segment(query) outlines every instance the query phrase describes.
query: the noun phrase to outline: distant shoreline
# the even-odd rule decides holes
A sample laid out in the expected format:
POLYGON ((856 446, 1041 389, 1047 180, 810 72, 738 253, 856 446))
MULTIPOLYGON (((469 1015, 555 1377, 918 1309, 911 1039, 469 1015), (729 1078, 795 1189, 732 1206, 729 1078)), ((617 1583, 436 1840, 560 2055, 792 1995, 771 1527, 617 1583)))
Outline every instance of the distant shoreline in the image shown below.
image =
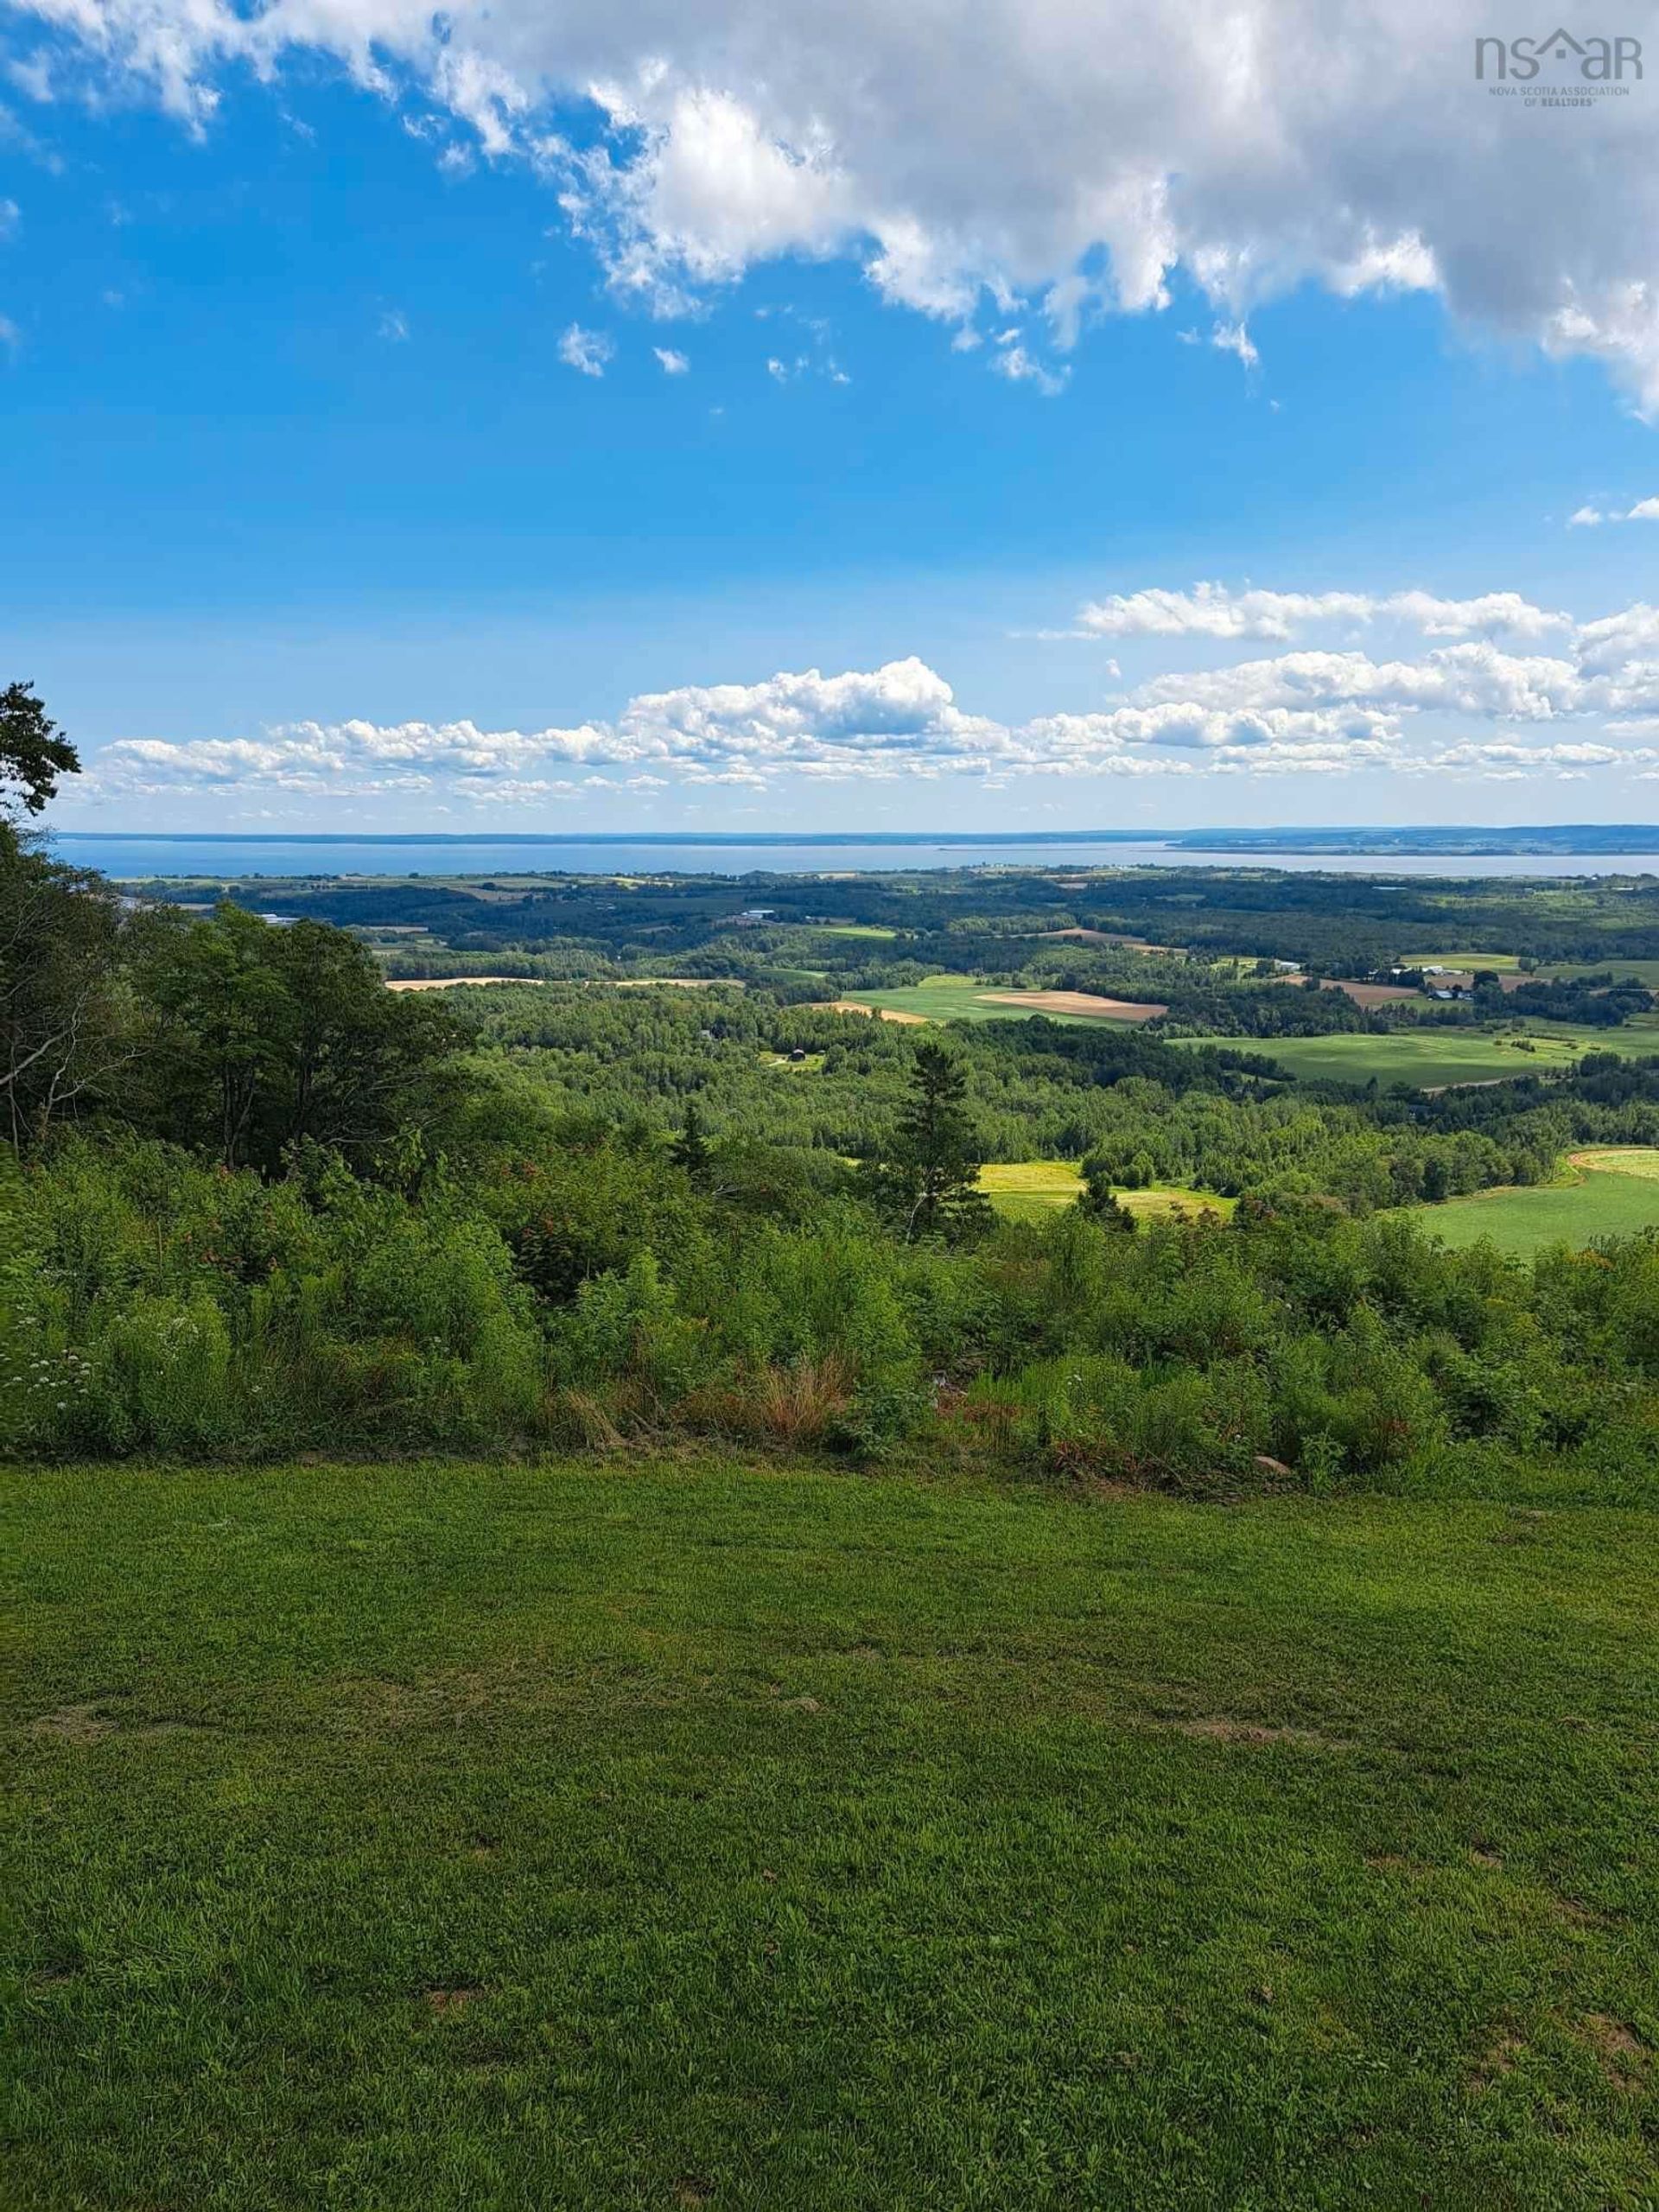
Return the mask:
POLYGON ((446 849, 480 845, 532 849, 587 847, 761 849, 794 847, 833 851, 850 848, 972 849, 1090 845, 1156 847, 1170 852, 1235 855, 1242 858, 1281 852, 1348 858, 1433 855, 1452 857, 1635 856, 1659 851, 1659 824, 1521 825, 1512 829, 1448 826, 1306 829, 1138 830, 1088 829, 1007 832, 931 831, 830 833, 677 831, 500 833, 488 830, 443 833, 200 832, 58 830, 59 837, 83 844, 333 849, 343 847, 446 849))

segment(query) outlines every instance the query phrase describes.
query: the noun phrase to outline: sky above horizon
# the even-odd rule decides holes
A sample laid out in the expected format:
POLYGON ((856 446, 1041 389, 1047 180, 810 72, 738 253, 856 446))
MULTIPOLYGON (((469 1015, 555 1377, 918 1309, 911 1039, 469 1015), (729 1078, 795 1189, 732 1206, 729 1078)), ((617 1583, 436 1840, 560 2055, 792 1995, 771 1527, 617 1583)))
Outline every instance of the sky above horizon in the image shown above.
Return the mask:
POLYGON ((1649 42, 1652 66, 1591 93, 1579 51, 1545 57, 1537 79, 1475 80, 1476 7, 1304 0, 963 0, 945 12, 841 3, 795 20, 721 0, 463 3, 439 18, 404 0, 29 0, 0 9, 0 383, 9 421, 0 674, 32 678, 86 762, 51 817, 65 829, 501 832, 1147 829, 1194 825, 1653 820, 1659 812, 1659 21, 1638 6, 1619 28, 1649 42))

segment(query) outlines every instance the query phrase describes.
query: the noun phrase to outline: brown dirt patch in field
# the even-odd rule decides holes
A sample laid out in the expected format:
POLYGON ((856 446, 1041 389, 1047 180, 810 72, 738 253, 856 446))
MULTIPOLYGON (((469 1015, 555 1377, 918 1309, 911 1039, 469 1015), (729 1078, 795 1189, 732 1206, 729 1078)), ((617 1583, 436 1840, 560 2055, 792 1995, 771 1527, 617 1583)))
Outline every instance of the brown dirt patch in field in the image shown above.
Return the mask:
POLYGON ((1367 1008, 1416 998, 1420 995, 1410 987, 1331 979, 1325 979, 1321 988, 1342 992, 1360 1006, 1367 1008))
POLYGON ((1609 2080, 1618 2088, 1627 2089, 1636 2087, 1643 2076, 1650 2054, 1646 2045, 1629 2025, 1605 2013, 1586 2014, 1580 2024, 1580 2037, 1595 2054, 1609 2080))
POLYGON ((1162 1016, 1169 1010, 1165 1004, 1134 1002, 1076 991, 1052 990, 1019 993, 993 991, 977 995, 988 1002, 1014 1005, 1040 1012, 1072 1014, 1141 1024, 1162 1016))
POLYGON ((1222 1717, 1210 1717, 1161 1722, 1160 1726, 1195 1739, 1262 1746, 1282 1743, 1302 1748, 1343 1751, 1351 1751, 1356 1746, 1342 1739, 1328 1738, 1314 1731, 1243 1722, 1222 1717))
POLYGON ((81 1744, 94 1741, 113 1732, 115 1722, 105 1715, 98 1703, 91 1703, 67 1707, 36 1718, 31 1725, 35 1734, 66 1743, 81 1744))
POLYGON ((1485 2088, 1511 2072, 1526 2049, 1525 2042, 1508 2030, 1499 2032, 1471 2070, 1471 2085, 1477 2088, 1485 2088))
POLYGON ((385 988, 394 992, 422 992, 441 990, 461 986, 483 986, 509 984, 534 983, 541 979, 497 976, 465 976, 445 978, 416 979, 388 979, 385 988))
POLYGON ((487 1993, 480 1986, 435 1987, 423 1993, 423 2000, 430 2012, 440 2016, 459 2014, 485 1997, 487 1993))
MULTIPOLYGON (((1411 987, 1325 978, 1321 981, 1320 988, 1342 992, 1360 1006, 1367 1008, 1418 998, 1421 995, 1411 987)), ((1272 980, 1281 984, 1303 987, 1309 980, 1305 974, 1296 972, 1275 976, 1272 980)))
POLYGON ((876 1008, 861 1002, 848 1000, 837 1000, 832 1001, 818 1002, 817 1010, 826 1010, 870 1016, 879 1014, 882 1019, 906 1026, 927 1026, 927 1017, 913 1012, 889 1007, 876 1008))

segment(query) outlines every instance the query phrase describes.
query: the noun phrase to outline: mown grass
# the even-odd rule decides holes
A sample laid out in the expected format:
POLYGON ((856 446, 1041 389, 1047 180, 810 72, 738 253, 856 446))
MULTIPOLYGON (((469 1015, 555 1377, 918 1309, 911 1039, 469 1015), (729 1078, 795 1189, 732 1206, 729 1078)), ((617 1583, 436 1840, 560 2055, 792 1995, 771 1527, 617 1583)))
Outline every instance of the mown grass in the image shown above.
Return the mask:
POLYGON ((1248 1039, 1210 1038, 1184 1041, 1260 1053, 1300 1080, 1322 1080, 1363 1085, 1375 1079, 1382 1089, 1402 1083, 1421 1088, 1516 1077, 1528 1073, 1561 1072, 1588 1051, 1614 1051, 1633 1057, 1652 1057, 1659 1043, 1650 1032, 1634 1036, 1628 1029, 1593 1030, 1530 1024, 1522 1037, 1513 1032, 1425 1027, 1376 1034, 1346 1033, 1314 1037, 1248 1039))
POLYGON ((1658 1933, 1652 1813, 1659 1584, 1650 1520, 1638 1514, 1369 1499, 1213 1507, 709 1462, 677 1465, 308 1468, 253 1474, 76 1469, 6 1476, 10 1599, 10 2198, 35 2212, 110 2208, 839 2208, 1636 2207, 1653 2202, 1658 1933))
POLYGON ((1054 1021, 1095 1026, 1115 1019, 1109 1015, 1053 1012, 1039 1006, 1025 1007, 1007 999, 1007 987, 959 976, 929 978, 917 985, 889 989, 859 990, 847 994, 849 999, 879 1010, 887 1008, 941 1022, 956 1020, 981 1021, 1027 1019, 1039 1015, 1054 1021), (987 995, 1003 991, 1001 999, 987 995))
POLYGON ((1627 1236, 1659 1226, 1659 1149, 1643 1147, 1599 1147, 1576 1154, 1571 1181, 1528 1188, 1500 1188, 1411 1211, 1422 1227, 1455 1249, 1488 1239, 1503 1250, 1527 1258, 1560 1242, 1580 1248, 1603 1237, 1627 1236))
MULTIPOLYGON (((1051 1160, 989 1164, 980 1171, 979 1184, 999 1213, 1014 1219, 1044 1219, 1057 1209, 1072 1204, 1084 1188, 1080 1171, 1073 1163, 1051 1160)), ((1227 1217, 1238 1201, 1186 1186, 1156 1185, 1140 1190, 1117 1192, 1118 1202, 1139 1218, 1159 1218, 1175 1211, 1210 1209, 1227 1217)))

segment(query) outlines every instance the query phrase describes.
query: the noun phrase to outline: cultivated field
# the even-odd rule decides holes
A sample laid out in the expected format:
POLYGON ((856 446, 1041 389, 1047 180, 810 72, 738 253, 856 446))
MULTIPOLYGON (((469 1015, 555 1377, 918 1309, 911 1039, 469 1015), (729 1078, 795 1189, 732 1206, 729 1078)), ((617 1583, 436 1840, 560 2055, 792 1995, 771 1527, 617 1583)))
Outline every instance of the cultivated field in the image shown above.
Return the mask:
POLYGON ((958 976, 940 976, 908 988, 858 992, 836 1003, 845 1007, 858 1007, 933 1021, 1003 1020, 1040 1014, 1058 1021, 1101 1020, 1142 1022, 1166 1012, 1166 1007, 1065 991, 1011 990, 958 976))
POLYGON ((1624 1236, 1659 1227, 1659 1149, 1642 1147, 1593 1147, 1570 1155, 1571 1182, 1540 1187, 1497 1189, 1414 1211, 1422 1226, 1455 1249, 1488 1239, 1504 1250, 1526 1257, 1560 1242, 1580 1247, 1600 1237, 1624 1236))
POLYGON ((528 982, 533 984, 540 979, 498 976, 467 975, 448 977, 410 979, 387 979, 386 988, 396 993, 435 991, 472 986, 520 985, 528 982))
POLYGON ((6 1476, 11 1595, 10 2201, 36 2212, 188 2205, 202 2212, 719 2206, 747 2212, 1109 2207, 1637 2208, 1652 2202, 1659 1923, 1651 1789, 1659 1599, 1650 1519, 1641 1512, 1352 1498, 1215 1506, 711 1463, 161 1472, 107 1466, 6 1476))

